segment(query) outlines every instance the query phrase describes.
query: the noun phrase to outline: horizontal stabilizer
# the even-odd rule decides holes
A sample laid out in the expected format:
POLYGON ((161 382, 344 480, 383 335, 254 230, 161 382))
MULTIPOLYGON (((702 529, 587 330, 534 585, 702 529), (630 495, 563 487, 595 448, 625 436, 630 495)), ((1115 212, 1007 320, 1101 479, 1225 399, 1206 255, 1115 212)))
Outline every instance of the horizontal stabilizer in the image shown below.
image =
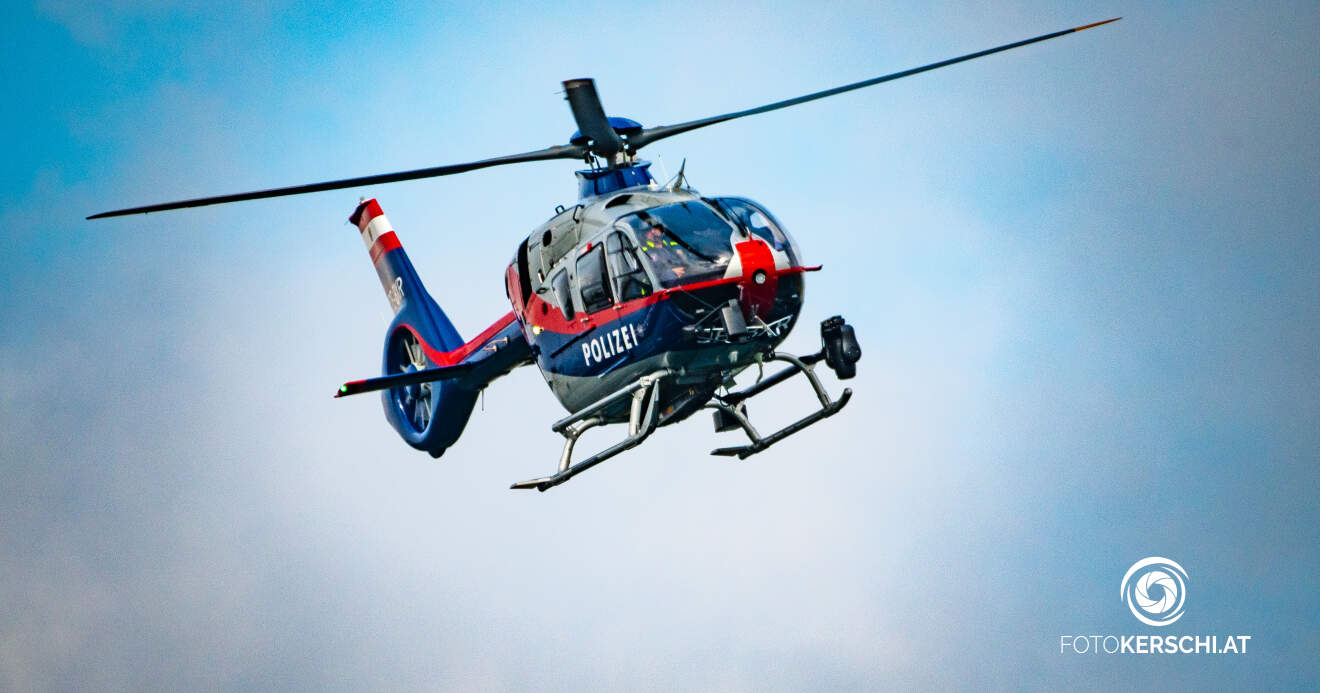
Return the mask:
POLYGON ((396 374, 348 382, 340 386, 335 395, 336 398, 346 396, 441 380, 461 378, 473 370, 478 365, 469 363, 445 367, 432 368, 413 372, 396 374))

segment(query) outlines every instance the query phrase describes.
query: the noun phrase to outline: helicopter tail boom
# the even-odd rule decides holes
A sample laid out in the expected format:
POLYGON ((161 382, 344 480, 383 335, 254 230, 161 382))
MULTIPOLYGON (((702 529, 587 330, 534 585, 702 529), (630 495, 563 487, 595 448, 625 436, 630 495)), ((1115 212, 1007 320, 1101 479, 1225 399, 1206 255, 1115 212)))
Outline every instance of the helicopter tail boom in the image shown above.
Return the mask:
POLYGON ((386 418, 408 444, 437 458, 460 437, 480 392, 492 381, 529 360, 530 351, 519 324, 510 312, 470 341, 464 341, 440 307, 427 292, 379 204, 373 199, 361 202, 349 220, 357 226, 395 315, 386 333, 381 378, 346 383, 339 392, 344 395, 381 389, 386 418))

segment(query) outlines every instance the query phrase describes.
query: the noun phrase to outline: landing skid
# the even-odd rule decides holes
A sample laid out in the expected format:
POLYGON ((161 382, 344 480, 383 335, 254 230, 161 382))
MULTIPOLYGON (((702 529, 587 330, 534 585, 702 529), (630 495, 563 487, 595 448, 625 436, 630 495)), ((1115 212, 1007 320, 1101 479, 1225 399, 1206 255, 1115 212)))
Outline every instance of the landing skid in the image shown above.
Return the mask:
POLYGON ((743 430, 751 441, 750 445, 719 448, 712 451, 711 455, 734 456, 743 459, 760 452, 789 436, 839 412, 848 402, 853 394, 850 388, 845 388, 838 400, 832 401, 814 372, 812 365, 826 358, 826 352, 823 348, 819 353, 801 357, 779 352, 772 354, 771 359, 789 363, 788 367, 740 391, 722 396, 717 396, 704 407, 716 410, 718 416, 722 414, 726 423, 722 425, 717 421, 717 430, 728 430, 735 425, 743 430), (751 398, 800 373, 805 374, 821 405, 819 410, 767 436, 761 436, 747 418, 744 403, 751 398))
POLYGON ((566 437, 558 472, 553 475, 514 483, 510 489, 535 489, 542 492, 567 481, 576 475, 620 453, 639 445, 656 430, 659 417, 659 390, 661 379, 671 372, 667 370, 660 370, 643 377, 634 383, 557 422, 552 429, 566 437), (629 397, 632 398, 629 421, 629 435, 621 442, 576 464, 570 464, 575 442, 586 430, 607 423, 601 412, 629 397))
MULTIPOLYGON (((721 448, 712 451, 712 455, 733 456, 743 459, 760 452, 789 436, 839 412, 852 397, 852 389, 845 388, 838 400, 832 400, 813 371, 813 364, 825 359, 825 351, 816 354, 800 357, 776 351, 769 359, 786 362, 789 366, 741 391, 716 397, 703 406, 715 410, 726 419, 719 430, 741 429, 751 441, 750 445, 721 448), (766 436, 761 436, 747 418, 743 404, 751 398, 800 373, 806 376, 820 402, 820 409, 778 431, 766 436)), ((629 386, 556 423, 552 428, 566 438, 557 474, 513 483, 510 489, 535 489, 541 492, 558 485, 616 455, 639 445, 655 431, 660 421, 658 402, 661 381, 671 371, 661 370, 645 376, 629 386), (576 464, 571 463, 574 447, 579 437, 588 430, 607 423, 602 411, 631 397, 628 437, 618 443, 576 464)))
MULTIPOLYGON (((821 322, 822 349, 817 353, 800 357, 781 352, 772 352, 767 360, 786 362, 788 366, 740 391, 714 397, 702 407, 714 409, 717 432, 740 428, 750 440, 750 444, 716 449, 711 454, 745 459, 806 428, 839 412, 852 397, 851 389, 845 388, 838 400, 832 400, 814 372, 814 365, 824 360, 841 380, 855 377, 855 365, 861 355, 853 330, 839 315, 821 322), (747 418, 745 401, 799 374, 804 374, 819 401, 820 409, 768 436, 761 436, 747 418)), ((632 384, 557 422, 552 428, 566 439, 557 474, 512 484, 513 489, 536 489, 543 492, 604 461, 641 443, 668 420, 659 413, 660 389, 663 379, 676 373, 668 369, 661 369, 640 378, 632 384), (629 435, 620 442, 576 464, 570 463, 576 440, 586 431, 609 422, 609 410, 619 407, 630 397, 629 435)))

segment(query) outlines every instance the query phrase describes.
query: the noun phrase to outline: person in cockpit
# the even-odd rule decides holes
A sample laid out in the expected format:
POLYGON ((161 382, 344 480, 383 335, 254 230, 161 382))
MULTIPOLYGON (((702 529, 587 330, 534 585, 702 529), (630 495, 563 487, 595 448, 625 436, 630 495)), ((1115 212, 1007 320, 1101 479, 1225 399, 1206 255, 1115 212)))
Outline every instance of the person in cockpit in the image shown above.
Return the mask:
POLYGON ((663 277, 667 275, 676 279, 683 277, 687 269, 688 260, 685 252, 679 243, 667 237, 663 229, 656 225, 651 225, 643 235, 641 242, 642 249, 657 271, 663 277))

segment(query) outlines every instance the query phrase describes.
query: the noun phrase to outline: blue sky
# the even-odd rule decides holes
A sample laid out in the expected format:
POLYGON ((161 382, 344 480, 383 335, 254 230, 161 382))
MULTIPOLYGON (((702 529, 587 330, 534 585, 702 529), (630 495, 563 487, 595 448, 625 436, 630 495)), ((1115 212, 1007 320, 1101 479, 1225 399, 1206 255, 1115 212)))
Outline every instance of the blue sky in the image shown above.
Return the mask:
MULTIPOLYGON (((8 155, 0 166, 0 291, 0 547, 0 687, 7 689, 706 689, 1315 687, 1320 529, 1319 307, 1320 13, 1314 3, 1118 5, 1039 3, 915 6, 498 4, 480 6, 233 3, 201 10, 156 3, 45 2, 11 10, 4 54, 8 155), (331 400, 338 382, 374 374, 389 309, 348 216, 360 195, 378 197, 434 295, 466 337, 507 311, 500 275, 520 237, 574 195, 571 162, 545 162, 426 181, 90 223, 85 215, 124 206, 480 159, 564 142, 574 128, 559 82, 594 76, 607 111, 652 125, 726 112, 1121 14, 1123 22, 907 80, 666 140, 645 152, 672 173, 686 156, 691 182, 705 193, 746 195, 769 206, 825 271, 811 276, 803 323, 787 346, 813 351, 814 322, 840 312, 856 326, 865 353, 846 412, 742 464, 706 455, 726 443, 700 418, 661 431, 649 444, 544 495, 509 492, 508 483, 550 471, 560 444, 548 427, 563 411, 530 368, 493 385, 457 447, 435 462, 397 440, 373 399, 331 400), (1252 634, 1250 653, 1236 657, 1060 656, 1060 634, 1252 634), (1169 630, 1140 625, 1115 590, 1128 566, 1146 556, 1170 556, 1189 571, 1187 614, 1169 630)), ((753 405, 754 415, 785 422, 806 404, 790 390, 753 405)))

